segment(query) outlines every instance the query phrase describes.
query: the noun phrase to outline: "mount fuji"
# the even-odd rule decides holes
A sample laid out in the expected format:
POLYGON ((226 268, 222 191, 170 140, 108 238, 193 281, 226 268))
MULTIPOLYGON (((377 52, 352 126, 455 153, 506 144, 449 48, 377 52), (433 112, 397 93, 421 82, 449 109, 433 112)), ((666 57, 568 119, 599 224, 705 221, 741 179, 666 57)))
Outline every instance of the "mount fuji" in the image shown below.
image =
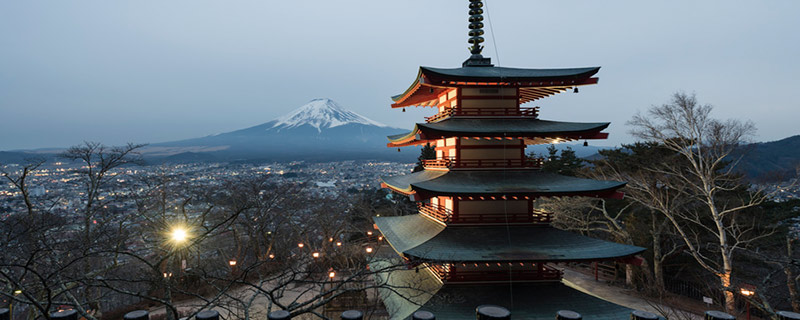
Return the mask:
POLYGON ((322 161, 367 159, 390 160, 407 160, 415 158, 416 154, 398 152, 386 147, 386 136, 403 132, 404 130, 390 127, 346 109, 331 99, 315 99, 287 114, 269 122, 243 129, 204 137, 149 145, 143 152, 147 158, 165 161, 195 161, 270 160, 274 161, 297 160, 322 161))

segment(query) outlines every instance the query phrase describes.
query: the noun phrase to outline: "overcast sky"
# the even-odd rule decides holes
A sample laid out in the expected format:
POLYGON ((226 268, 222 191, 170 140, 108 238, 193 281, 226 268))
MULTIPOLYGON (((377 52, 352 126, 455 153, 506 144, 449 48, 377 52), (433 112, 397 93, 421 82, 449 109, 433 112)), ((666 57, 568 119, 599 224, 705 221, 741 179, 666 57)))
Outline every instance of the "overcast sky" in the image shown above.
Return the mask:
MULTIPOLYGON (((328 97, 369 118, 394 126, 408 129, 434 111, 421 108, 404 113, 390 109, 390 96, 404 91, 413 80, 419 66, 458 67, 467 56, 467 0, 327 1, 97 1, 3 1, 0 5, 0 150, 69 146, 88 140, 112 144, 131 142, 162 142, 230 131, 267 122, 315 98, 328 97)), ((632 141, 625 124, 637 111, 666 102, 674 91, 696 92, 700 102, 714 104, 716 117, 752 120, 758 128, 756 140, 771 141, 800 133, 800 61, 800 1, 595 1, 486 1, 497 46, 488 27, 485 54, 498 66, 540 68, 601 66, 599 85, 583 87, 579 94, 565 93, 532 104, 542 106, 541 118, 574 121, 611 121, 610 138, 596 145, 613 145, 632 141)))

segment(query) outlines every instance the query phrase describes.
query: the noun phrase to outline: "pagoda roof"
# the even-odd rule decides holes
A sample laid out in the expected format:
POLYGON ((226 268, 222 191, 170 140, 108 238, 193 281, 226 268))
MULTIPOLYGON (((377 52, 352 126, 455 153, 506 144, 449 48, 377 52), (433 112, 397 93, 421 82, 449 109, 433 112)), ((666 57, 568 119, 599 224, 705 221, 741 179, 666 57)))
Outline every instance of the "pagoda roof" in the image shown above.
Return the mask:
POLYGON ((420 194, 421 198, 438 195, 467 196, 589 196, 617 197, 616 190, 624 186, 624 182, 588 179, 565 176, 538 170, 470 171, 463 171, 459 170, 445 171, 424 170, 404 175, 381 177, 385 186, 399 192, 406 194, 420 194))
POLYGON ((564 68, 554 69, 537 69, 519 68, 499 67, 495 66, 489 67, 484 66, 476 67, 444 68, 423 67, 419 68, 421 73, 433 79, 441 79, 471 81, 542 81, 571 80, 584 79, 590 77, 598 72, 601 67, 564 68))
POLYGON ((408 319, 414 311, 421 310, 431 311, 438 319, 474 319, 475 309, 478 305, 490 304, 502 306, 510 310, 513 319, 552 320, 558 310, 571 310, 581 314, 584 320, 609 320, 628 319, 633 310, 582 292, 562 282, 474 284, 443 284, 437 281, 433 274, 425 270, 396 270, 379 275, 379 280, 386 284, 386 288, 380 288, 379 292, 392 320, 408 319))
POLYGON ((609 126, 609 122, 589 123, 552 121, 532 118, 486 118, 482 119, 468 118, 448 118, 442 121, 431 123, 417 123, 411 132, 389 136, 389 147, 398 147, 425 143, 430 140, 448 137, 493 137, 543 139, 605 139, 607 134, 599 132, 609 126))
POLYGON ((410 259, 420 259, 426 261, 453 262, 557 262, 602 260, 627 257, 643 252, 644 248, 596 239, 547 226, 533 225, 495 226, 447 226, 419 214, 394 217, 374 217, 374 222, 389 243, 397 252, 410 259))
POLYGON ((520 103, 531 101, 564 91, 576 86, 593 84, 597 83, 597 78, 591 77, 599 71, 600 67, 571 68, 555 69, 535 69, 513 68, 490 66, 446 68, 420 67, 417 77, 407 90, 402 93, 392 97, 394 108, 409 106, 435 106, 438 95, 449 88, 458 87, 471 87, 500 86, 521 88, 520 97, 520 103), (426 90, 420 90, 423 86, 426 90))

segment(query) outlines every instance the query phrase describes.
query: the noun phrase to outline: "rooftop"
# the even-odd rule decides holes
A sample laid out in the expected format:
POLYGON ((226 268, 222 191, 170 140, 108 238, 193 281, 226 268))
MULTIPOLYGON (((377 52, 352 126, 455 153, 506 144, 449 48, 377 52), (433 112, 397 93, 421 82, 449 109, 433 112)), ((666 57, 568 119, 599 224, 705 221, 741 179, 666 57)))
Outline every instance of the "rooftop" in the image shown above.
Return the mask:
POLYGON ((445 226, 426 217, 417 214, 397 217, 377 217, 373 218, 380 231, 395 250, 410 259, 420 259, 428 261, 465 262, 551 262, 613 259, 631 256, 646 250, 640 247, 621 244, 587 237, 548 226, 534 225, 492 226, 445 226))

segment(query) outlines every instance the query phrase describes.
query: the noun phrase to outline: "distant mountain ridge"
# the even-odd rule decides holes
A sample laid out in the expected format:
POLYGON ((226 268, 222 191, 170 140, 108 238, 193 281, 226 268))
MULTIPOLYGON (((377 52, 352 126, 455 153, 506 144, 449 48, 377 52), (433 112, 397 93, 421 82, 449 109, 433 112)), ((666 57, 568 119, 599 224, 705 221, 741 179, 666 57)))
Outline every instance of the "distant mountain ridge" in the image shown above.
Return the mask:
POLYGON ((755 180, 774 181, 796 176, 800 168, 800 135, 795 135, 790 137, 775 141, 768 142, 754 143, 747 146, 742 150, 743 154, 741 160, 737 166, 737 170, 745 174, 750 178, 755 180))
POLYGON ((195 159, 215 159, 220 161, 241 160, 330 160, 375 159, 406 160, 415 158, 406 153, 402 154, 386 147, 386 136, 403 132, 404 130, 390 127, 346 109, 331 99, 315 99, 289 113, 274 120, 248 128, 199 138, 153 144, 144 149, 145 155, 157 160, 177 161, 182 158, 189 162, 195 159))

